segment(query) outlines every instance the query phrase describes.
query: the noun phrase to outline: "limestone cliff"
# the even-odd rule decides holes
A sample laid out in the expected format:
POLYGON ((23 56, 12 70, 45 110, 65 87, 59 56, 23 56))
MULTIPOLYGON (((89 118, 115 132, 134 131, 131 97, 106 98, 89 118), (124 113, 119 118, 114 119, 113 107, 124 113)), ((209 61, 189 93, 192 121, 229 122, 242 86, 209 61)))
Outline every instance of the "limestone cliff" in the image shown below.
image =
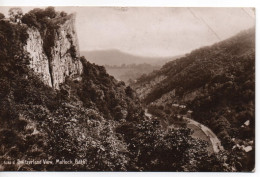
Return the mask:
POLYGON ((50 86, 52 86, 51 76, 50 74, 49 61, 43 50, 43 41, 41 37, 40 32, 35 28, 30 28, 26 31, 28 32, 29 36, 27 40, 27 45, 24 47, 27 52, 29 52, 29 55, 31 59, 30 62, 29 67, 31 68, 37 73, 41 75, 44 82, 45 83, 50 86))
POLYGON ((42 80, 48 85, 56 89, 59 89, 59 84, 64 82, 66 77, 74 77, 79 76, 82 72, 82 65, 79 59, 79 50, 76 32, 75 31, 75 16, 76 15, 72 14, 66 17, 54 19, 53 22, 57 24, 59 20, 58 28, 56 28, 52 31, 53 35, 53 39, 45 38, 46 36, 43 35, 48 29, 44 31, 40 31, 34 27, 28 28, 27 32, 29 36, 25 45, 24 48, 29 54, 30 59, 31 58, 29 66, 31 68, 42 77, 42 80), (50 42, 50 40, 53 40, 53 45, 47 45, 49 53, 46 53, 46 43, 44 47, 44 42, 50 42), (59 22, 62 21, 62 23, 59 22))

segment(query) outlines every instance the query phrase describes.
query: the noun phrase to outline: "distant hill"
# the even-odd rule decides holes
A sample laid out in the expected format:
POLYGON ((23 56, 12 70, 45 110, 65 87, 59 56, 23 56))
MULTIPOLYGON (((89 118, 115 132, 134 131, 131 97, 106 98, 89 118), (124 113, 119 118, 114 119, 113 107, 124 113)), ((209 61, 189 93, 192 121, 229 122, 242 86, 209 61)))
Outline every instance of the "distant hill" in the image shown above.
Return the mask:
MULTIPOLYGON (((242 32, 228 39, 210 46, 201 48, 193 51, 185 56, 167 63, 159 70, 151 73, 138 79, 136 83, 132 85, 144 103, 153 108, 158 107, 159 110, 163 110, 169 114, 173 109, 174 105, 183 104, 189 109, 193 111, 192 118, 210 127, 217 135, 221 139, 222 143, 226 149, 230 150, 239 144, 249 148, 254 143, 255 115, 255 30, 253 28, 242 32)), ((249 169, 253 169, 252 162, 251 165, 242 164, 249 169)), ((253 151, 247 154, 254 158, 253 151)), ((242 163, 247 163, 245 159, 242 163)))
POLYGON ((127 84, 134 82, 138 78, 145 74, 151 73, 152 71, 160 69, 161 66, 159 65, 154 65, 148 64, 144 63, 146 64, 135 64, 127 65, 115 66, 105 65, 105 67, 108 73, 113 76, 114 76, 116 80, 123 81, 127 84))
POLYGON ((166 57, 147 57, 134 55, 127 53, 115 49, 113 50, 106 50, 86 51, 81 51, 81 55, 85 56, 89 62, 94 63, 100 65, 107 65, 114 66, 112 65, 120 66, 123 64, 127 65, 132 64, 144 64, 142 63, 157 65, 162 65, 166 63, 166 62, 177 58, 180 56, 166 57))
POLYGON ((109 74, 113 76, 118 80, 123 81, 127 84, 128 84, 133 81, 140 77, 144 74, 147 74, 153 71, 158 69, 163 65, 169 61, 173 60, 180 57, 181 56, 165 57, 146 57, 134 55, 117 50, 99 50, 95 51, 82 51, 81 54, 82 55, 86 57, 86 59, 92 63, 105 66, 106 69, 109 74))

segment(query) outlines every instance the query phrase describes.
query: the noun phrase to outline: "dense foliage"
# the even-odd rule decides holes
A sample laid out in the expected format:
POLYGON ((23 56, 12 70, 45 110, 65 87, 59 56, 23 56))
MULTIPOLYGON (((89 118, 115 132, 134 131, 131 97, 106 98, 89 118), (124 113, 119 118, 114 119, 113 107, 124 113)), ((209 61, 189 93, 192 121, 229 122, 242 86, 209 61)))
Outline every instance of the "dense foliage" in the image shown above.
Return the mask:
MULTIPOLYGON (((60 90, 56 90, 43 84, 39 76, 27 67, 30 59, 23 48, 27 38, 26 28, 31 27, 27 21, 27 25, 10 22, 6 20, 0 20, 0 123, 0 170, 55 170, 115 171, 152 171, 156 170, 169 171, 230 171, 229 167, 223 166, 223 157, 218 157, 214 155, 208 156, 203 140, 192 139, 190 130, 186 128, 174 129, 163 131, 158 121, 146 120, 143 110, 135 93, 130 87, 126 87, 123 82, 119 82, 107 74, 104 67, 91 64, 84 58, 80 58, 84 69, 80 79, 67 78, 66 82, 60 86, 60 90), (23 161, 41 161, 41 164, 27 164, 23 161), (214 163, 215 167, 204 165, 205 160, 214 163), (80 164, 75 163, 75 159, 82 160, 80 164)), ((25 16, 35 16, 36 21, 32 21, 32 25, 45 25, 39 19, 45 20, 46 18, 40 18, 41 14, 46 13, 49 18, 53 18, 55 14, 51 7, 44 10, 36 9, 23 16, 22 21, 26 20, 25 16)))
POLYGON ((15 8, 10 8, 8 12, 9 12, 9 15, 10 21, 17 23, 15 22, 20 23, 21 21, 21 19, 23 15, 22 9, 21 8, 13 7, 15 8))
MULTIPOLYGON (((141 77, 133 87, 138 88, 151 89, 151 91, 144 96, 143 103, 160 106, 164 109, 171 110, 174 103, 184 104, 193 111, 192 118, 210 127, 217 135, 220 138, 225 149, 232 151, 238 145, 242 145, 246 146, 251 145, 253 146, 252 139, 254 144, 255 130, 255 29, 248 29, 231 38, 208 47, 200 48, 181 58, 165 64, 161 69, 146 76, 141 77), (151 88, 151 83, 159 76, 164 76, 164 79, 151 88)), ((236 167, 243 171, 252 170, 254 167, 254 149, 249 153, 245 153, 248 157, 245 158, 242 167, 236 167), (246 164, 246 158, 251 159, 250 163, 246 164)))
POLYGON ((5 18, 5 15, 2 13, 0 13, 0 20, 5 18))

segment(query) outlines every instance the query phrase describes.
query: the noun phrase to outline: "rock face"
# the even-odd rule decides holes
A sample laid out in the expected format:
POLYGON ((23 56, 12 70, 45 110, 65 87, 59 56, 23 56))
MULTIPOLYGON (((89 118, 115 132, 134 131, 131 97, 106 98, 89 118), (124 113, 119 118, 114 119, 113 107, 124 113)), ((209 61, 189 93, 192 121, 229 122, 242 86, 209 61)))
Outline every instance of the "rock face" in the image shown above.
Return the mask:
POLYGON ((34 28, 30 28, 26 31, 29 35, 27 43, 24 48, 28 53, 31 59, 29 66, 31 68, 41 77, 44 83, 56 89, 59 89, 59 84, 64 82, 66 77, 79 77, 82 72, 82 65, 79 59, 79 50, 77 36, 75 30, 75 16, 76 15, 72 14, 63 19, 65 22, 59 25, 59 28, 54 30, 54 46, 50 46, 50 55, 47 55, 44 51, 44 40, 38 29, 34 28))
POLYGON ((30 58, 31 58, 29 66, 31 68, 42 77, 44 83, 52 87, 51 75, 50 74, 49 61, 43 50, 43 41, 41 37, 40 32, 35 28, 30 28, 26 31, 29 35, 29 36, 27 40, 27 44, 24 48, 29 54, 30 58))

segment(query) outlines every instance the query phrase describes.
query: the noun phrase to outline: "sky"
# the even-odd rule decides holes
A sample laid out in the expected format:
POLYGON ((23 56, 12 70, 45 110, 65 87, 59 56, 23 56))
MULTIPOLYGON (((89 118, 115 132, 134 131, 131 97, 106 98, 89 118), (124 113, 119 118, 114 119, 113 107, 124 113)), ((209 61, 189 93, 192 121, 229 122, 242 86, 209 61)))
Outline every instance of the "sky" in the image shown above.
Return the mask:
MULTIPOLYGON (((241 31, 249 28, 255 26, 255 16, 254 9, 250 8, 214 8, 160 7, 56 7, 56 10, 61 11, 61 10, 72 13, 76 12, 76 27, 81 51, 104 50, 108 50, 115 49, 135 55, 154 57, 163 57, 174 56, 184 54, 201 47, 212 44, 230 37, 241 31)), ((0 11, 7 16, 9 7, 0 7, 0 11)), ((22 7, 24 14, 35 7, 22 7)))

